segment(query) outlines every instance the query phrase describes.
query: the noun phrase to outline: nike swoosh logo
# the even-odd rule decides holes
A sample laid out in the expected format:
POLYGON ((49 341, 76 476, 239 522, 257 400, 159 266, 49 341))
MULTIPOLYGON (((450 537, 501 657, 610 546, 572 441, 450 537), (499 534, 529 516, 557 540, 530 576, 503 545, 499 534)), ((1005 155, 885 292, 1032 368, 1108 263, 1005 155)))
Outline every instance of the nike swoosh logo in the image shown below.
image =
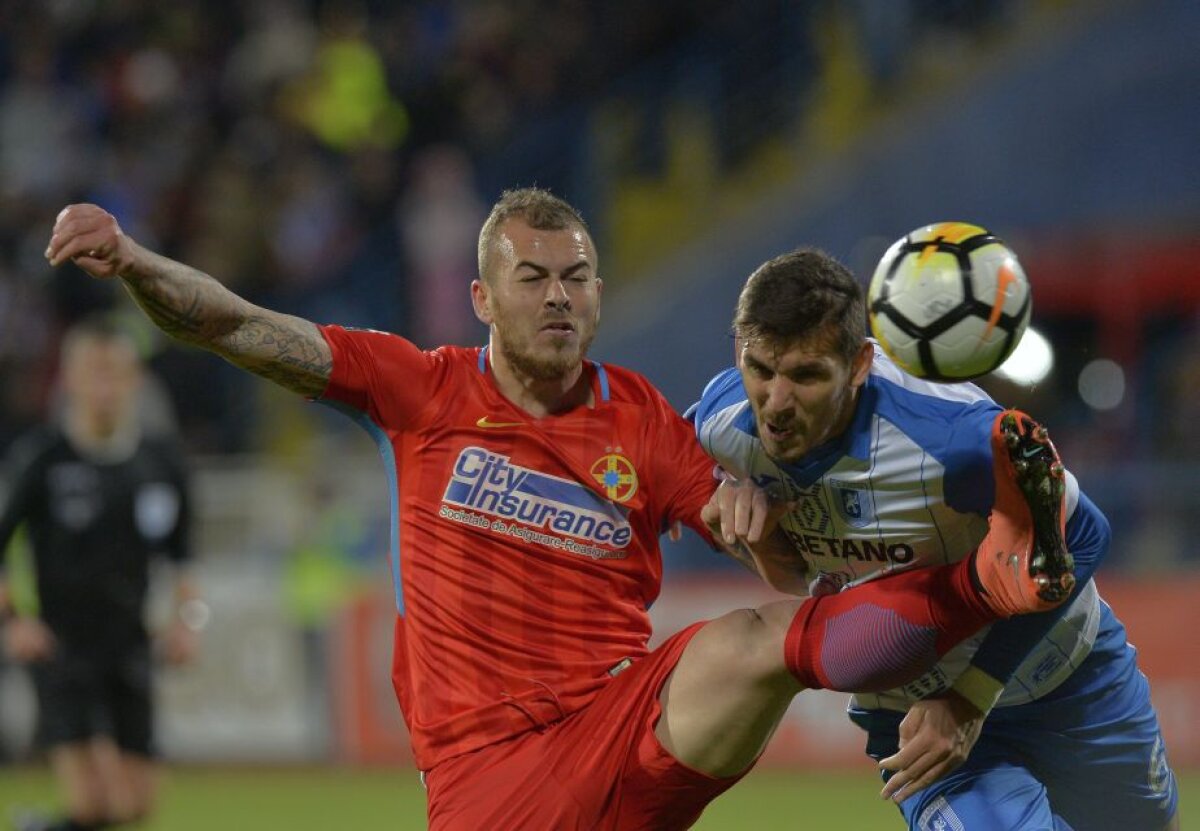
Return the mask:
POLYGON ((1041 453, 1043 448, 1040 446, 1033 446, 1035 447, 1027 448, 1022 451, 1022 456, 1027 459, 1029 459, 1041 453))
POLYGON ((1015 578, 1018 582, 1021 581, 1022 577, 1020 565, 1020 558, 1018 554, 1014 553, 1008 556, 1008 562, 1014 573, 1015 578))
POLYGON ((480 428, 499 428, 523 426, 524 422, 496 422, 490 421, 488 417, 484 416, 477 420, 476 426, 480 428))
POLYGON ((997 282, 994 300, 985 331, 981 339, 986 339, 998 322, 1002 314, 1008 286, 1018 280, 1017 276, 1005 263, 999 267, 997 274, 997 282))

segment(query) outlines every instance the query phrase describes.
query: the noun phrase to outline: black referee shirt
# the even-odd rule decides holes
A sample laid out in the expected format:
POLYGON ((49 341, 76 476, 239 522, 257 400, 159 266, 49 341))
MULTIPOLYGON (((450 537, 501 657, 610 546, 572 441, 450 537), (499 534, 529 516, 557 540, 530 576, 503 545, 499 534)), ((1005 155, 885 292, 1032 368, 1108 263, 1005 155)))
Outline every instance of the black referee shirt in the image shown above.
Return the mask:
POLYGON ((25 524, 33 551, 41 617, 59 638, 71 644, 116 646, 145 637, 143 614, 149 579, 150 557, 161 554, 179 563, 187 559, 188 495, 182 456, 171 442, 143 437, 131 455, 112 462, 77 452, 59 428, 40 428, 17 442, 5 471, 6 498, 0 508, 0 553, 5 549, 16 530, 25 524))

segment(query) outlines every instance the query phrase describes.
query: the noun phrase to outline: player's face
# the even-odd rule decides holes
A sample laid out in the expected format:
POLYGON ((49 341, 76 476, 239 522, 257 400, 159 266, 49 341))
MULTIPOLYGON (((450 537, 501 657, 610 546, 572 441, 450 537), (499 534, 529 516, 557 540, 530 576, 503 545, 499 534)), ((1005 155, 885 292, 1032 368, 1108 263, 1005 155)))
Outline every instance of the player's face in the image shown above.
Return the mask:
POLYGON ((472 286, 476 315, 491 328, 491 345, 517 372, 533 380, 558 380, 578 370, 596 332, 602 284, 596 272, 596 253, 591 239, 583 229, 545 230, 533 229, 520 219, 510 219, 501 226, 494 246, 487 280, 478 280, 472 286))
POLYGON ((777 461, 796 462, 814 448, 843 432, 852 419, 859 389, 869 374, 872 351, 867 343, 849 364, 833 347, 831 338, 815 337, 784 344, 777 344, 761 340, 739 343, 739 367, 755 418, 759 436, 768 455, 777 461))

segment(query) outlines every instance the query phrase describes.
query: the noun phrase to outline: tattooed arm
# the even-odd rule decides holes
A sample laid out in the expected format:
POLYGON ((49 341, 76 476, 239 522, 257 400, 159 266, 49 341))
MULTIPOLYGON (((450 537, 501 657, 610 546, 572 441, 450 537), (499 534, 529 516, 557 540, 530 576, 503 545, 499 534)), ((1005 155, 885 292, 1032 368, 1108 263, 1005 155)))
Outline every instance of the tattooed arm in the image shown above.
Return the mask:
POLYGON ((120 278, 136 302, 159 328, 173 337, 217 353, 234 364, 305 396, 317 396, 325 390, 332 367, 331 350, 316 326, 307 320, 263 309, 239 297, 206 274, 141 247, 122 232, 114 217, 95 205, 71 205, 59 214, 45 255, 54 267, 70 260, 96 278, 120 278))

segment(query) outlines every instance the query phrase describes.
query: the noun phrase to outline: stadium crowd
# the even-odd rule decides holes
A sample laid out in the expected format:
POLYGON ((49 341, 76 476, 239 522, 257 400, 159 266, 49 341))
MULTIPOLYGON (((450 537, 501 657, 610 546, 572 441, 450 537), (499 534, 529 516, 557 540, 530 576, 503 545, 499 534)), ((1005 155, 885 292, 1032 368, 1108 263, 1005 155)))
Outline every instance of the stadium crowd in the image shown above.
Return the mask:
MULTIPOLYGON (((793 118, 816 69, 814 32, 820 4, 753 3, 685 2, 638 3, 524 2, 383 3, 372 0, 269 0, 248 4, 217 0, 28 3, 0 0, 0 413, 0 450, 47 409, 60 334, 74 319, 115 302, 113 289, 48 272, 40 258, 44 229, 59 205, 83 199, 108 205, 134 235, 221 277, 233 289, 268 306, 318 318, 410 333, 418 343, 477 342, 482 336, 462 304, 459 290, 474 272, 473 237, 486 205, 503 187, 537 181, 581 203, 603 239, 605 211, 588 175, 573 172, 592 105, 606 96, 627 100, 641 115, 634 156, 618 163, 651 176, 664 162, 658 126, 669 94, 680 94, 679 60, 712 107, 724 164, 733 165, 755 143, 793 118)), ((168 381, 189 447, 203 453, 253 448, 260 404, 238 375, 187 353, 153 344, 155 369, 168 381)), ((863 2, 848 5, 880 84, 894 75, 900 49, 918 23, 951 31, 984 30, 1002 17, 1009 3, 863 2)))

